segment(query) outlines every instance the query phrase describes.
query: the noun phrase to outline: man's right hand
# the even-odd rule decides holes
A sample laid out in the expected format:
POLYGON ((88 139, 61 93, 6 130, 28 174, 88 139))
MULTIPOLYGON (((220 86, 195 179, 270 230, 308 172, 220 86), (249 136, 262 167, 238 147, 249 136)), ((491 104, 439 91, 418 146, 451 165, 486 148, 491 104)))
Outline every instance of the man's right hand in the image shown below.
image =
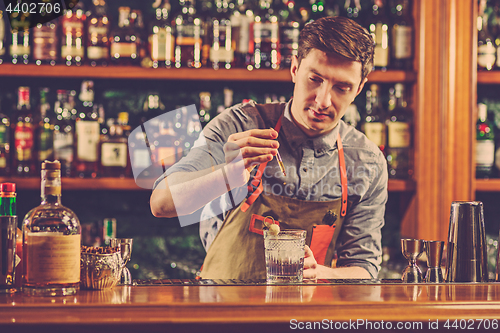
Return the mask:
POLYGON ((251 170, 257 165, 271 161, 278 151, 279 143, 275 140, 278 136, 278 132, 273 129, 254 129, 246 131, 232 134, 228 137, 228 141, 224 146, 225 159, 227 168, 231 179, 240 186, 244 185, 249 179, 251 170), (243 174, 240 173, 243 169, 243 174))

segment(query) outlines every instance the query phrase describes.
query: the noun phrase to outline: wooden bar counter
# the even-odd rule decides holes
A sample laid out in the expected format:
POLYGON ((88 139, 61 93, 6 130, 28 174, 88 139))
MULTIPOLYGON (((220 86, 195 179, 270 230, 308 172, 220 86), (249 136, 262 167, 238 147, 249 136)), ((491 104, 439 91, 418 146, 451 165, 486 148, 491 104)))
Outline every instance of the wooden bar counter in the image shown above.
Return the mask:
POLYGON ((17 293, 0 296, 0 332, 198 332, 287 332, 310 328, 309 331, 333 330, 385 331, 389 328, 413 332, 438 331, 431 326, 439 325, 439 330, 455 331, 461 328, 473 328, 480 331, 498 331, 500 327, 500 283, 452 284, 352 283, 284 285, 206 285, 190 284, 189 280, 173 285, 158 285, 117 286, 112 289, 98 291, 82 290, 74 297, 30 297, 17 293), (449 329, 444 327, 448 321, 449 329))

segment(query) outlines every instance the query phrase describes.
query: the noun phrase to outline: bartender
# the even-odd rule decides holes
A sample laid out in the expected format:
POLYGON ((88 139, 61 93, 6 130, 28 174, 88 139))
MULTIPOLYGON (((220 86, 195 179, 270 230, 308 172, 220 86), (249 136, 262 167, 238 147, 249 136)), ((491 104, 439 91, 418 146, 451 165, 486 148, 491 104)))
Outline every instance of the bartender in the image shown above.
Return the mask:
POLYGON ((348 107, 362 90, 373 65, 374 46, 372 37, 366 30, 352 20, 341 17, 325 17, 307 24, 300 33, 298 55, 293 58, 290 70, 294 85, 293 96, 287 103, 258 104, 252 101, 230 107, 212 120, 203 130, 204 140, 198 140, 187 156, 167 170, 156 182, 150 201, 152 213, 157 217, 173 217, 192 213, 201 209, 200 235, 207 252, 201 274, 202 278, 217 279, 266 279, 262 230, 276 223, 282 229, 307 229, 304 278, 309 279, 361 278, 368 279, 377 277, 381 262, 381 231, 384 221, 388 177, 385 158, 377 146, 368 140, 365 135, 341 120, 348 107))

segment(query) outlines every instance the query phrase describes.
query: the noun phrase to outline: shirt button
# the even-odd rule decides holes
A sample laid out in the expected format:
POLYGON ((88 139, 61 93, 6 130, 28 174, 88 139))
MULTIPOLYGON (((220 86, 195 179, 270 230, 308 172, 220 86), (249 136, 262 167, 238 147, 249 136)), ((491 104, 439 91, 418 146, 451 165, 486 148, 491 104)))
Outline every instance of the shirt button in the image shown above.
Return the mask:
POLYGON ((303 169, 304 172, 307 172, 307 168, 305 166, 303 169))

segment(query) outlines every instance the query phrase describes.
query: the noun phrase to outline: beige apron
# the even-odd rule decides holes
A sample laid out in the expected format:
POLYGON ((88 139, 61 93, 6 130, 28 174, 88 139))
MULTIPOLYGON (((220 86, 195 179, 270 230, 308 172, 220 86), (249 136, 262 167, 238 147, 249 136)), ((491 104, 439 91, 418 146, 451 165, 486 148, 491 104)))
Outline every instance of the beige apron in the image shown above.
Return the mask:
MULTIPOLYGON (((336 200, 328 201, 307 201, 265 193, 261 195, 263 185, 259 182, 266 164, 261 165, 257 173, 257 177, 258 189, 236 208, 229 212, 208 251, 202 267, 201 278, 206 279, 266 279, 266 274, 264 244, 264 239, 262 235, 263 220, 269 221, 273 219, 279 222, 280 229, 301 229, 307 231, 306 244, 310 246, 318 263, 331 266, 335 250, 336 240, 340 231, 347 209, 347 181, 343 149, 339 133, 337 140, 342 188, 342 197, 336 200)), ((275 128, 278 132, 281 124, 281 117, 275 128)))

